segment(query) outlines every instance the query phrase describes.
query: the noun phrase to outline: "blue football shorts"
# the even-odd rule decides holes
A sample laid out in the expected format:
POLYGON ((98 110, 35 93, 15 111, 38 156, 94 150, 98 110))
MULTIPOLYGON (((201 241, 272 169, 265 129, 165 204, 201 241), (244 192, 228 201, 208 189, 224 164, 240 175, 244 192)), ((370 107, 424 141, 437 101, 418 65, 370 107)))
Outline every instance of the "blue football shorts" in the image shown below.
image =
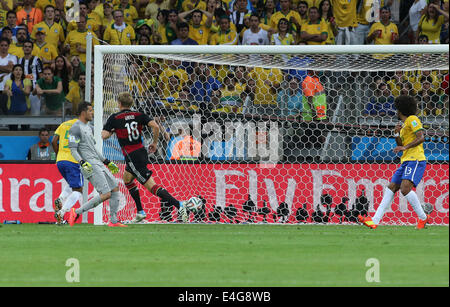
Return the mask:
POLYGON ((403 180, 409 180, 414 183, 415 188, 421 181, 426 168, 426 161, 404 161, 396 171, 392 177, 391 182, 400 185, 403 180))
POLYGON ((79 188, 83 187, 83 180, 84 180, 83 176, 81 172, 81 169, 79 164, 68 161, 58 161, 57 163, 57 167, 59 171, 63 177, 67 182, 71 188, 79 188))

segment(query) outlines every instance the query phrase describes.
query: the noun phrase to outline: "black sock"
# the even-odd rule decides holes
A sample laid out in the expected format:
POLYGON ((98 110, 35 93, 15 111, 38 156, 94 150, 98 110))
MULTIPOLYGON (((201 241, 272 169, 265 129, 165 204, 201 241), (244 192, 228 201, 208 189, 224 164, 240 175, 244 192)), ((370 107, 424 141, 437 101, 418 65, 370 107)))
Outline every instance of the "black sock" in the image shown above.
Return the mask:
POLYGON ((137 211, 139 212, 143 210, 141 202, 139 190, 137 186, 135 184, 133 180, 131 183, 125 184, 131 196, 134 200, 136 205, 137 211))
POLYGON ((160 197, 163 202, 167 202, 170 206, 175 206, 178 210, 180 206, 180 205, 179 201, 174 198, 168 191, 163 188, 158 186, 159 185, 155 185, 151 190, 151 193, 159 197, 160 197))

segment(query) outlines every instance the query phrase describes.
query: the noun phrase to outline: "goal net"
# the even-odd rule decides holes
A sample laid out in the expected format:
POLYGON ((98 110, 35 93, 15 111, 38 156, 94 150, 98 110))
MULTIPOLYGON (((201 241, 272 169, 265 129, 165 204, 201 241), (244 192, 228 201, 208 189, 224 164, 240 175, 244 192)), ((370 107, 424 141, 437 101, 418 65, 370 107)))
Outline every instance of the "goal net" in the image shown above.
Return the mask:
MULTIPOLYGON (((118 175, 122 197, 119 221, 132 221, 136 214, 136 206, 121 180, 126 164, 115 136, 103 142, 100 137, 101 127, 111 114, 118 111, 116 99, 120 92, 131 92, 135 100, 135 109, 145 112, 157 121, 161 129, 157 152, 149 155, 154 179, 177 199, 186 200, 193 196, 201 196, 205 204, 198 212, 190 214, 190 223, 333 223, 354 224, 358 215, 373 214, 382 198, 384 189, 399 165, 400 155, 394 153, 394 128, 399 123, 393 105, 394 98, 402 94, 415 96, 418 102, 419 116, 426 130, 425 151, 428 163, 423 179, 416 189, 419 198, 431 215, 431 225, 449 225, 449 159, 448 46, 434 45, 363 46, 95 46, 94 73, 95 133, 98 143, 102 144, 105 157, 118 163, 121 171, 118 175)), ((146 223, 162 223, 179 222, 177 211, 138 184, 144 209, 147 214, 146 223)), ((417 223, 417 216, 401 193, 397 193, 390 209, 385 214, 381 224, 410 225, 417 223)), ((107 223, 109 208, 105 203, 95 218, 95 224, 107 223)), ((150 129, 144 129, 145 147, 151 143, 153 137, 150 129)))

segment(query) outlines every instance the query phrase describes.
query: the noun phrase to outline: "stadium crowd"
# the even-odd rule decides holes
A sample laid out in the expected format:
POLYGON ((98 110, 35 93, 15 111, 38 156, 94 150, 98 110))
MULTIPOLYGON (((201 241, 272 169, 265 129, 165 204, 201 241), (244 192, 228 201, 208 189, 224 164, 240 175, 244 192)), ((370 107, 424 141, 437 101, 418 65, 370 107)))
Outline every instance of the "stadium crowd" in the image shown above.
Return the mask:
MULTIPOLYGON (((94 36, 93 44, 136 45, 160 44, 177 45, 196 44, 223 45, 271 45, 389 44, 401 43, 420 44, 448 44, 449 0, 206 0, 84 0, 79 2, 79 15, 77 21, 73 20, 78 6, 68 7, 78 1, 56 0, 0 0, 0 114, 19 115, 61 115, 64 100, 69 107, 68 112, 73 114, 78 104, 85 99, 86 61, 86 33, 91 32, 94 36), (400 37, 398 25, 407 18, 409 24, 407 39, 400 37)), ((134 84, 140 80, 127 80, 132 88, 151 89, 164 100, 165 106, 177 110, 192 110, 207 109, 214 112, 237 112, 299 117, 306 121, 327 119, 327 94, 319 73, 310 70, 302 79, 277 69, 250 68, 242 66, 230 68, 213 65, 199 64, 186 68, 181 61, 170 60, 163 63, 149 61, 145 66, 147 84, 134 84)), ((373 94, 363 114, 368 116, 392 114, 392 100, 402 93, 415 94, 420 101, 422 115, 439 115, 448 113, 448 72, 413 71, 388 74, 373 79, 373 94)))

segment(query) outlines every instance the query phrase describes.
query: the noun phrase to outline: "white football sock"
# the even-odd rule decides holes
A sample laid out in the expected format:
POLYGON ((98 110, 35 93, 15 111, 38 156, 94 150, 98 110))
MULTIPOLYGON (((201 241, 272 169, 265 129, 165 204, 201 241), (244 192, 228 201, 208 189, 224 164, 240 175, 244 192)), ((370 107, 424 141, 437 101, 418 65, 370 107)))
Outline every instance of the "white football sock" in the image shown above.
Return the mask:
POLYGON ((67 200, 65 201, 63 206, 61 210, 63 214, 64 213, 67 212, 75 205, 77 201, 81 199, 82 195, 83 194, 77 191, 73 191, 67 198, 67 200))
POLYGON ((418 216, 421 220, 425 220, 427 217, 424 211, 416 193, 412 190, 406 195, 405 196, 406 198, 411 205, 418 216))
POLYGON ((383 198, 372 220, 376 225, 378 225, 387 209, 391 204, 395 195, 393 191, 387 187, 385 187, 383 198))
POLYGON ((69 185, 66 185, 64 189, 61 192, 58 198, 63 202, 65 201, 67 197, 71 194, 73 190, 72 189, 69 185))

